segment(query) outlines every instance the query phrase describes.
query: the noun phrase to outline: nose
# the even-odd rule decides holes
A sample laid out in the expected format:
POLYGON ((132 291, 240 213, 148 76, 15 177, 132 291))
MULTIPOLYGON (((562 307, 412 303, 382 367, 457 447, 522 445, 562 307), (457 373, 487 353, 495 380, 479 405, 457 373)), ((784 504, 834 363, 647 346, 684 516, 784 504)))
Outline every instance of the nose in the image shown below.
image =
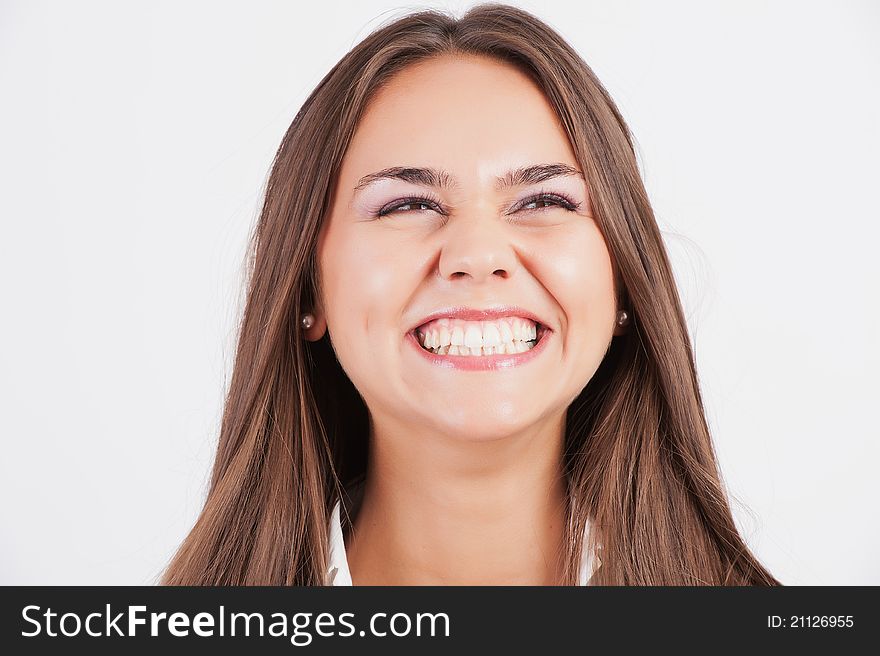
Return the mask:
POLYGON ((453 280, 457 278, 470 278, 479 284, 494 275, 507 279, 513 274, 517 264, 517 258, 509 239, 504 220, 490 211, 481 211, 458 216, 447 224, 439 264, 440 274, 444 280, 453 280))

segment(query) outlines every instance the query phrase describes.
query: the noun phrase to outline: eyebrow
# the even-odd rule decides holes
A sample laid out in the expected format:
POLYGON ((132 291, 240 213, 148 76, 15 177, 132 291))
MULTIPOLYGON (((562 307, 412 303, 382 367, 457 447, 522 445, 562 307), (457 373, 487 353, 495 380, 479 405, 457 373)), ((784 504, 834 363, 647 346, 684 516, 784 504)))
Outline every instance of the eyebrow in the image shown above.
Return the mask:
MULTIPOLYGON (((362 177, 354 188, 356 192, 379 180, 390 179, 395 179, 426 186, 449 189, 457 185, 455 178, 445 171, 426 167, 402 167, 398 166, 386 168, 362 177)), ((515 168, 496 178, 496 189, 500 190, 512 187, 538 183, 558 177, 575 175, 585 179, 582 172, 568 165, 560 163, 541 164, 515 168)))

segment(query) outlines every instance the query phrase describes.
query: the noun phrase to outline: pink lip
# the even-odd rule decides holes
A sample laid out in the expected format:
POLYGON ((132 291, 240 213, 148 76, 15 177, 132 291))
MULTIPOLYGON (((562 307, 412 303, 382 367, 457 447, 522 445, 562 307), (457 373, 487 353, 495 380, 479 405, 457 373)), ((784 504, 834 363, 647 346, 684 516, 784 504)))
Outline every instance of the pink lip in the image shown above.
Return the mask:
MULTIPOLYGON (((515 354, 501 354, 478 356, 470 356, 440 355, 424 349, 419 343, 414 330, 409 332, 406 337, 416 350, 432 364, 447 368, 474 371, 480 371, 506 369, 524 364, 538 356, 545 348, 553 331, 544 326, 534 347, 524 352, 515 354)), ((518 315, 533 318, 529 315, 523 315, 518 315)))
POLYGON ((414 333, 416 329, 436 319, 447 317, 473 321, 484 320, 491 320, 508 316, 515 316, 529 319, 549 329, 546 322, 530 311, 516 306, 498 306, 491 308, 479 309, 461 306, 442 309, 422 318, 410 332, 414 333))

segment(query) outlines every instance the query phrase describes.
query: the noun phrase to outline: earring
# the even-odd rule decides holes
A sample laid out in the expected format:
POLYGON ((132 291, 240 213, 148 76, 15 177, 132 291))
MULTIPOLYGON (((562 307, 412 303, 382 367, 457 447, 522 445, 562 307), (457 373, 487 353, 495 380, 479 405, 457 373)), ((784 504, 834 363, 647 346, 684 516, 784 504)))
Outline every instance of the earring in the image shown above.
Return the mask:
POLYGON ((310 329, 314 324, 315 319, 313 315, 307 313, 302 316, 301 321, 301 325, 304 330, 310 329))
POLYGON ((629 316, 626 311, 622 310, 618 312, 617 323, 620 326, 624 326, 628 324, 629 320, 629 316))

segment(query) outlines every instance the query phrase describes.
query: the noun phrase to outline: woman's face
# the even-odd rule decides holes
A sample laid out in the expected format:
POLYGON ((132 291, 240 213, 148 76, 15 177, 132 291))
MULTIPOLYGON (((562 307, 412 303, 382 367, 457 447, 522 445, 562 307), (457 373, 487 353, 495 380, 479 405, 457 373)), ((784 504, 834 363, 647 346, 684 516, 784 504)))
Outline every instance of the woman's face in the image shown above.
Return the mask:
POLYGON ((394 426, 417 435, 428 431, 463 440, 489 440, 524 431, 560 417, 596 371, 614 335, 616 309, 611 259, 593 214, 586 181, 576 173, 555 175, 568 167, 580 171, 571 146, 550 104, 529 78, 512 67, 489 59, 441 57, 403 69, 374 97, 360 123, 344 159, 329 216, 321 231, 319 261, 323 295, 309 339, 318 339, 327 327, 337 358, 368 406, 375 427, 394 426), (413 336, 428 316, 455 308, 489 309, 512 305, 522 309, 483 323, 452 316, 420 330, 447 344, 492 344, 492 355, 428 354, 413 336), (533 352, 520 355, 531 325, 514 319, 528 312, 549 329, 533 352), (393 167, 436 169, 441 180, 410 174, 399 177, 369 177, 393 167), (510 172, 542 165, 562 165, 536 178, 506 180, 510 172), (511 341, 504 325, 523 339, 511 341))

